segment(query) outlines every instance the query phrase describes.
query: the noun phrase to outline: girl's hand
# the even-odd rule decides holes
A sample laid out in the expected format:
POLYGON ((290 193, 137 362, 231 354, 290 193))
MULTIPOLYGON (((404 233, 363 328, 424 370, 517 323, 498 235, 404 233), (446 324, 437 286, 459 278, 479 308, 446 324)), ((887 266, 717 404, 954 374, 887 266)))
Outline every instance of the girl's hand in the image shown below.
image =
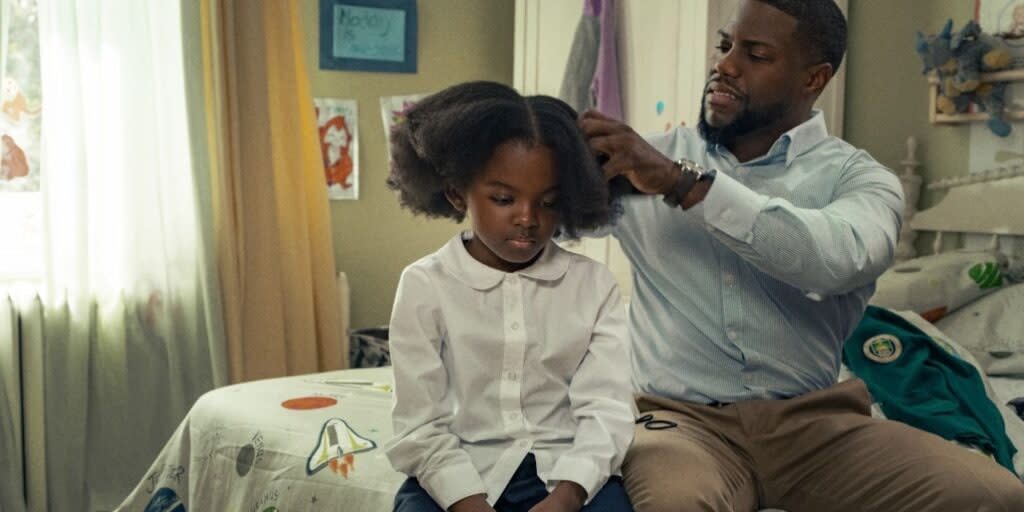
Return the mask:
POLYGON ((567 481, 560 481, 549 495, 549 496, 530 509, 530 512, 579 512, 582 508, 587 496, 586 492, 578 483, 567 481))

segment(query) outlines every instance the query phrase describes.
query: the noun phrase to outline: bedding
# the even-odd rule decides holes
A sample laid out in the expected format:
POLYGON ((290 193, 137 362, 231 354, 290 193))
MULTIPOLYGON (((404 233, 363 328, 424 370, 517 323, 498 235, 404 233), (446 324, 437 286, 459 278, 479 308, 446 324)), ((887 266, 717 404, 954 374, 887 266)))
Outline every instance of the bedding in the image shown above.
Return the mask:
POLYGON ((117 510, 136 512, 155 510, 170 512, 205 511, 248 511, 252 512, 314 510, 391 511, 393 496, 405 476, 393 471, 380 447, 391 437, 391 368, 349 370, 244 383, 215 390, 201 396, 131 494, 117 510))
POLYGON ((999 252, 991 250, 960 250, 916 258, 897 264, 882 275, 877 282, 876 291, 871 300, 871 304, 897 311, 907 310, 912 311, 933 322, 972 302, 1001 288, 1006 282, 1004 275, 1008 267, 1008 258, 999 252))
MULTIPOLYGON (((231 511, 262 512, 327 509, 367 512, 392 510, 393 494, 406 476, 393 471, 381 448, 391 436, 391 371, 389 367, 340 371, 251 382, 220 388, 201 396, 145 474, 117 511, 134 512, 231 511)), ((990 378, 981 373, 989 398, 998 405, 1011 440, 1020 450, 1013 462, 1019 474, 1024 474, 1024 424, 1006 402, 1024 395, 1024 379, 990 378)), ((978 366, 971 353, 915 313, 903 312, 905 318, 958 356, 978 366)), ((853 376, 844 367, 840 380, 853 376)), ((872 408, 876 416, 885 417, 877 406, 872 408)))
POLYGON ((1024 377, 1024 282, 1007 287, 972 303, 936 322, 936 326, 950 337, 959 341, 978 361, 984 372, 990 375, 1024 377))

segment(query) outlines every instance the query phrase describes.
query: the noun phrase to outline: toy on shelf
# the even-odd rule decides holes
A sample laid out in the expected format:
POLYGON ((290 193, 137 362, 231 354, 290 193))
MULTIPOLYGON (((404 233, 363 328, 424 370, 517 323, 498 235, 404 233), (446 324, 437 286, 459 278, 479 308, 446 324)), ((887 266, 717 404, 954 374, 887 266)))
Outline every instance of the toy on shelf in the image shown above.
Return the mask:
POLYGON ((934 107, 944 114, 949 115, 966 112, 971 104, 975 104, 987 113, 987 125, 992 132, 1001 137, 1008 136, 1012 128, 1005 118, 1007 82, 1003 81, 991 81, 983 74, 1008 69, 1012 63, 1012 57, 1008 47, 1002 39, 983 33, 977 22, 971 20, 956 34, 952 34, 953 22, 948 20, 939 34, 926 36, 918 31, 915 49, 923 61, 925 73, 934 72, 938 80, 938 93, 934 107))

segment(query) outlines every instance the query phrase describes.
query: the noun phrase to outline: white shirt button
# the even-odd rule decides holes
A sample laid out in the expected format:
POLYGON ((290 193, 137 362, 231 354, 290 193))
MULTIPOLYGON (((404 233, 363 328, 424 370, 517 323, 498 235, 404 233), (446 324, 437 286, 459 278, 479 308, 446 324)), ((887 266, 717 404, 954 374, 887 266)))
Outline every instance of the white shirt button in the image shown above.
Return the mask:
POLYGON ((505 414, 506 421, 513 422, 519 421, 521 415, 517 412, 509 412, 505 414))
POLYGON ((510 327, 511 327, 512 330, 518 330, 519 326, 518 322, 513 322, 510 327))
POLYGON ((514 443, 518 446, 522 448, 526 448, 530 445, 530 441, 526 439, 519 439, 514 443))
POLYGON ((742 168, 737 168, 735 172, 737 176, 741 177, 745 177, 749 172, 749 169, 740 167, 742 168))
POLYGON ((735 341, 738 337, 738 333, 734 330, 733 329, 729 329, 726 333, 727 337, 731 340, 735 341))
POLYGON ((736 279, 734 275, 730 273, 727 273, 723 275, 723 282, 727 285, 732 285, 734 284, 736 279))

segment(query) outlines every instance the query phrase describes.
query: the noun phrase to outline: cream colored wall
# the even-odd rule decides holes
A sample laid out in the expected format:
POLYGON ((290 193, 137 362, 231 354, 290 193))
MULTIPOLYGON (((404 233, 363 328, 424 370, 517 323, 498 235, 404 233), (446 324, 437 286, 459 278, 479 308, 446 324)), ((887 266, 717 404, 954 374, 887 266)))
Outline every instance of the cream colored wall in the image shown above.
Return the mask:
MULTIPOLYGON (((845 109, 845 138, 856 146, 866 149, 882 163, 897 171, 906 152, 901 142, 909 135, 915 136, 919 144, 918 157, 922 164, 918 171, 927 181, 965 174, 969 155, 969 129, 967 125, 933 125, 928 122, 926 78, 921 74, 922 63, 914 50, 915 31, 937 32, 950 17, 957 27, 973 17, 975 0, 850 0, 848 67, 845 109)), ((925 192, 920 203, 922 208, 932 205, 936 198, 933 193, 925 192)), ((918 238, 918 250, 923 250, 930 245, 930 238, 918 238)))
POLYGON ((452 222, 414 218, 408 211, 400 209, 392 192, 386 187, 387 165, 385 141, 379 104, 380 96, 431 92, 461 81, 480 79, 492 80, 512 85, 513 55, 514 0, 418 0, 418 72, 414 74, 375 73, 320 70, 318 62, 318 0, 302 0, 306 55, 314 97, 352 98, 358 100, 359 117, 360 199, 356 201, 331 201, 331 208, 336 268, 347 273, 351 291, 351 327, 361 327, 387 323, 398 278, 404 266, 437 249, 460 228, 452 222))

